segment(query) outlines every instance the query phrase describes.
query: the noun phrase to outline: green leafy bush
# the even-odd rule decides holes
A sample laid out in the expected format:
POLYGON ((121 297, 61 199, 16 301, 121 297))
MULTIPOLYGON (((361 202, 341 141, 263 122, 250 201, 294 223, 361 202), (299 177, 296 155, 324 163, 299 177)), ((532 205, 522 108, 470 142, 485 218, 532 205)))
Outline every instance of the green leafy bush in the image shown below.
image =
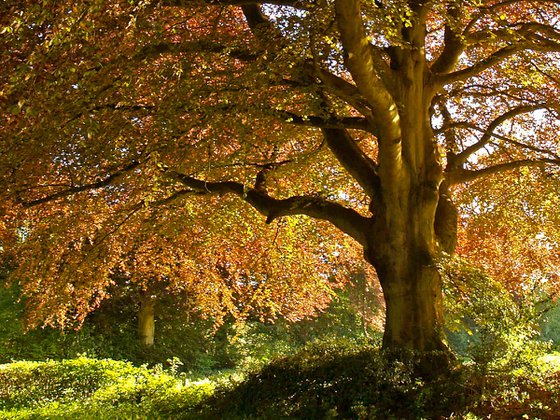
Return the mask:
POLYGON ((560 349, 560 300, 553 301, 550 299, 543 304, 547 306, 543 310, 543 314, 539 320, 541 334, 540 337, 543 341, 549 341, 555 349, 560 349))
POLYGON ((213 394, 215 385, 212 380, 192 381, 182 375, 175 375, 171 372, 166 372, 161 368, 149 369, 145 367, 134 367, 131 363, 109 360, 99 360, 82 357, 77 359, 61 361, 33 362, 18 362, 0 365, 0 417, 19 418, 38 416, 56 416, 64 418, 91 418, 102 414, 103 418, 119 418, 144 415, 148 418, 157 417, 170 410, 186 412, 213 394))
POLYGON ((457 257, 442 262, 446 302, 446 323, 449 333, 450 342, 472 371, 472 383, 480 394, 472 410, 482 416, 492 415, 498 418, 528 416, 532 418, 546 418, 560 411, 560 377, 551 365, 543 362, 545 356, 550 350, 550 345, 541 339, 540 321, 541 311, 536 298, 533 302, 529 296, 515 298, 499 284, 477 269, 457 257))
POLYGON ((540 333, 538 322, 539 316, 537 308, 530 300, 517 300, 500 284, 459 258, 451 258, 441 263, 444 276, 445 306, 446 312, 446 326, 449 331, 450 341, 456 351, 464 358, 474 362, 488 375, 493 371, 514 370, 526 363, 530 365, 549 350, 547 344, 537 339, 540 333))

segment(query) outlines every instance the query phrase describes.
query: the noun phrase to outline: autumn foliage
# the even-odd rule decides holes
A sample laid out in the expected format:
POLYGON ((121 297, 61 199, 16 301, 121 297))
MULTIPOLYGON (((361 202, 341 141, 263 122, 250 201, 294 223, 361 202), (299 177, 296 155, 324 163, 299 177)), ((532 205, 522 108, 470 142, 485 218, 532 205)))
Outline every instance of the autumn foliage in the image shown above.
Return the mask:
POLYGON ((145 291, 186 292, 195 298, 200 312, 219 321, 229 313, 242 318, 253 312, 267 321, 281 315, 295 320, 325 308, 335 288, 343 285, 351 272, 371 266, 379 276, 387 307, 385 346, 444 351, 442 285, 436 262, 456 249, 517 291, 538 283, 548 294, 558 281, 558 120, 560 29, 558 25, 559 4, 554 1, 419 2, 415 1, 310 1, 274 0, 261 5, 253 2, 164 0, 154 1, 3 2, 0 20, 0 99, 2 247, 17 250, 18 264, 12 278, 20 280, 30 301, 30 323, 78 323, 104 299, 110 286, 124 282, 145 291))

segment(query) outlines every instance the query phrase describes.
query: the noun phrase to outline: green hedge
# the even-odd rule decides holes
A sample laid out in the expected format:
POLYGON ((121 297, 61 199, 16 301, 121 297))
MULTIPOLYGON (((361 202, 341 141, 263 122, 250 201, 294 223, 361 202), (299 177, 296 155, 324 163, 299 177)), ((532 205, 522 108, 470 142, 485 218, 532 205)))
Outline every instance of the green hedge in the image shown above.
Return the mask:
POLYGON ((35 417, 60 418, 90 418, 102 416, 104 418, 143 417, 150 418, 159 417, 170 411, 187 412, 214 393, 215 384, 212 380, 191 381, 183 375, 176 375, 158 368, 134 367, 131 363, 109 360, 99 360, 82 357, 73 360, 38 362, 16 362, 0 366, 0 418, 31 418, 35 417))

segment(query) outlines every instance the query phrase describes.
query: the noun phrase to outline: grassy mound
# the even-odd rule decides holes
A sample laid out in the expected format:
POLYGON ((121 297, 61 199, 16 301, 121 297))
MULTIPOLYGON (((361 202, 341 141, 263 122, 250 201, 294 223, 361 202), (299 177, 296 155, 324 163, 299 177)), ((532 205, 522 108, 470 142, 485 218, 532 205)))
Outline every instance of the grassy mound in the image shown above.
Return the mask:
POLYGON ((310 346, 292 356, 276 360, 250 376, 243 382, 232 388, 218 390, 197 415, 207 418, 288 418, 314 419, 337 418, 426 418, 448 416, 455 412, 462 411, 475 400, 478 394, 468 383, 462 370, 457 370, 444 380, 427 383, 415 377, 413 364, 386 360, 377 347, 369 346, 356 347, 346 343, 324 343, 310 346))

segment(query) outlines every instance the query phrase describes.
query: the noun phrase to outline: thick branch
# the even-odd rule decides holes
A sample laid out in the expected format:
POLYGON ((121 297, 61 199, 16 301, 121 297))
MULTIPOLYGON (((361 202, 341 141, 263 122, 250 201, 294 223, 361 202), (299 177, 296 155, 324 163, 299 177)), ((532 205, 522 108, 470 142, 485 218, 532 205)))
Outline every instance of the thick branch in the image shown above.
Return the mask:
POLYGON ((322 129, 328 146, 340 163, 348 172, 364 189, 367 195, 372 198, 380 192, 380 182, 377 173, 377 166, 359 147, 347 131, 339 129, 322 129))
POLYGON ((336 0, 335 5, 335 11, 342 42, 346 55, 346 64, 358 89, 372 108, 375 120, 381 132, 381 137, 389 141, 395 141, 401 138, 397 106, 383 82, 381 75, 386 65, 383 60, 375 56, 375 51, 371 47, 362 21, 359 0, 336 0))
POLYGON ((435 216, 434 227, 437 238, 442 250, 451 255, 454 253, 457 243, 457 229, 458 211, 456 206, 453 202, 449 191, 449 187, 446 182, 442 182, 439 189, 439 198, 435 216))
POLYGON ((366 131, 374 134, 374 130, 366 118, 360 117, 337 117, 303 116, 284 110, 274 110, 273 115, 278 117, 289 123, 320 128, 335 129, 335 128, 342 129, 354 129, 366 131))
POLYGON ((166 174, 191 189, 203 194, 212 194, 216 195, 227 194, 232 194, 236 195, 248 203, 267 218, 267 223, 271 223, 276 218, 292 215, 306 215, 311 217, 328 221, 355 239, 365 247, 366 241, 365 227, 371 220, 361 215, 355 211, 339 204, 321 198, 309 196, 298 196, 285 199, 275 199, 264 192, 253 188, 249 188, 241 183, 232 181, 216 182, 208 182, 169 170, 166 174))
POLYGON ((272 46, 276 51, 285 41, 283 36, 279 29, 277 28, 263 12, 259 4, 248 4, 241 7, 248 25, 256 39, 258 40, 264 45, 272 46))
MULTIPOLYGON (((457 33, 449 23, 445 25, 444 34, 444 47, 442 52, 434 63, 431 68, 434 74, 445 73, 451 72, 458 62, 460 56, 464 50, 464 45, 462 39, 461 34, 457 33)), ((458 21, 460 14, 460 6, 451 2, 448 7, 448 13, 451 19, 458 21)))
POLYGON ((210 5, 225 6, 229 5, 236 6, 267 4, 281 6, 288 6, 299 9, 307 9, 312 3, 301 0, 261 0, 257 1, 253 0, 163 0, 161 3, 166 6, 185 7, 191 7, 195 5, 205 4, 210 5))
POLYGON ((363 115, 368 116, 372 115, 371 110, 368 106, 368 104, 356 86, 324 69, 319 69, 317 76, 323 83, 327 90, 328 91, 346 102, 353 107, 363 115))

